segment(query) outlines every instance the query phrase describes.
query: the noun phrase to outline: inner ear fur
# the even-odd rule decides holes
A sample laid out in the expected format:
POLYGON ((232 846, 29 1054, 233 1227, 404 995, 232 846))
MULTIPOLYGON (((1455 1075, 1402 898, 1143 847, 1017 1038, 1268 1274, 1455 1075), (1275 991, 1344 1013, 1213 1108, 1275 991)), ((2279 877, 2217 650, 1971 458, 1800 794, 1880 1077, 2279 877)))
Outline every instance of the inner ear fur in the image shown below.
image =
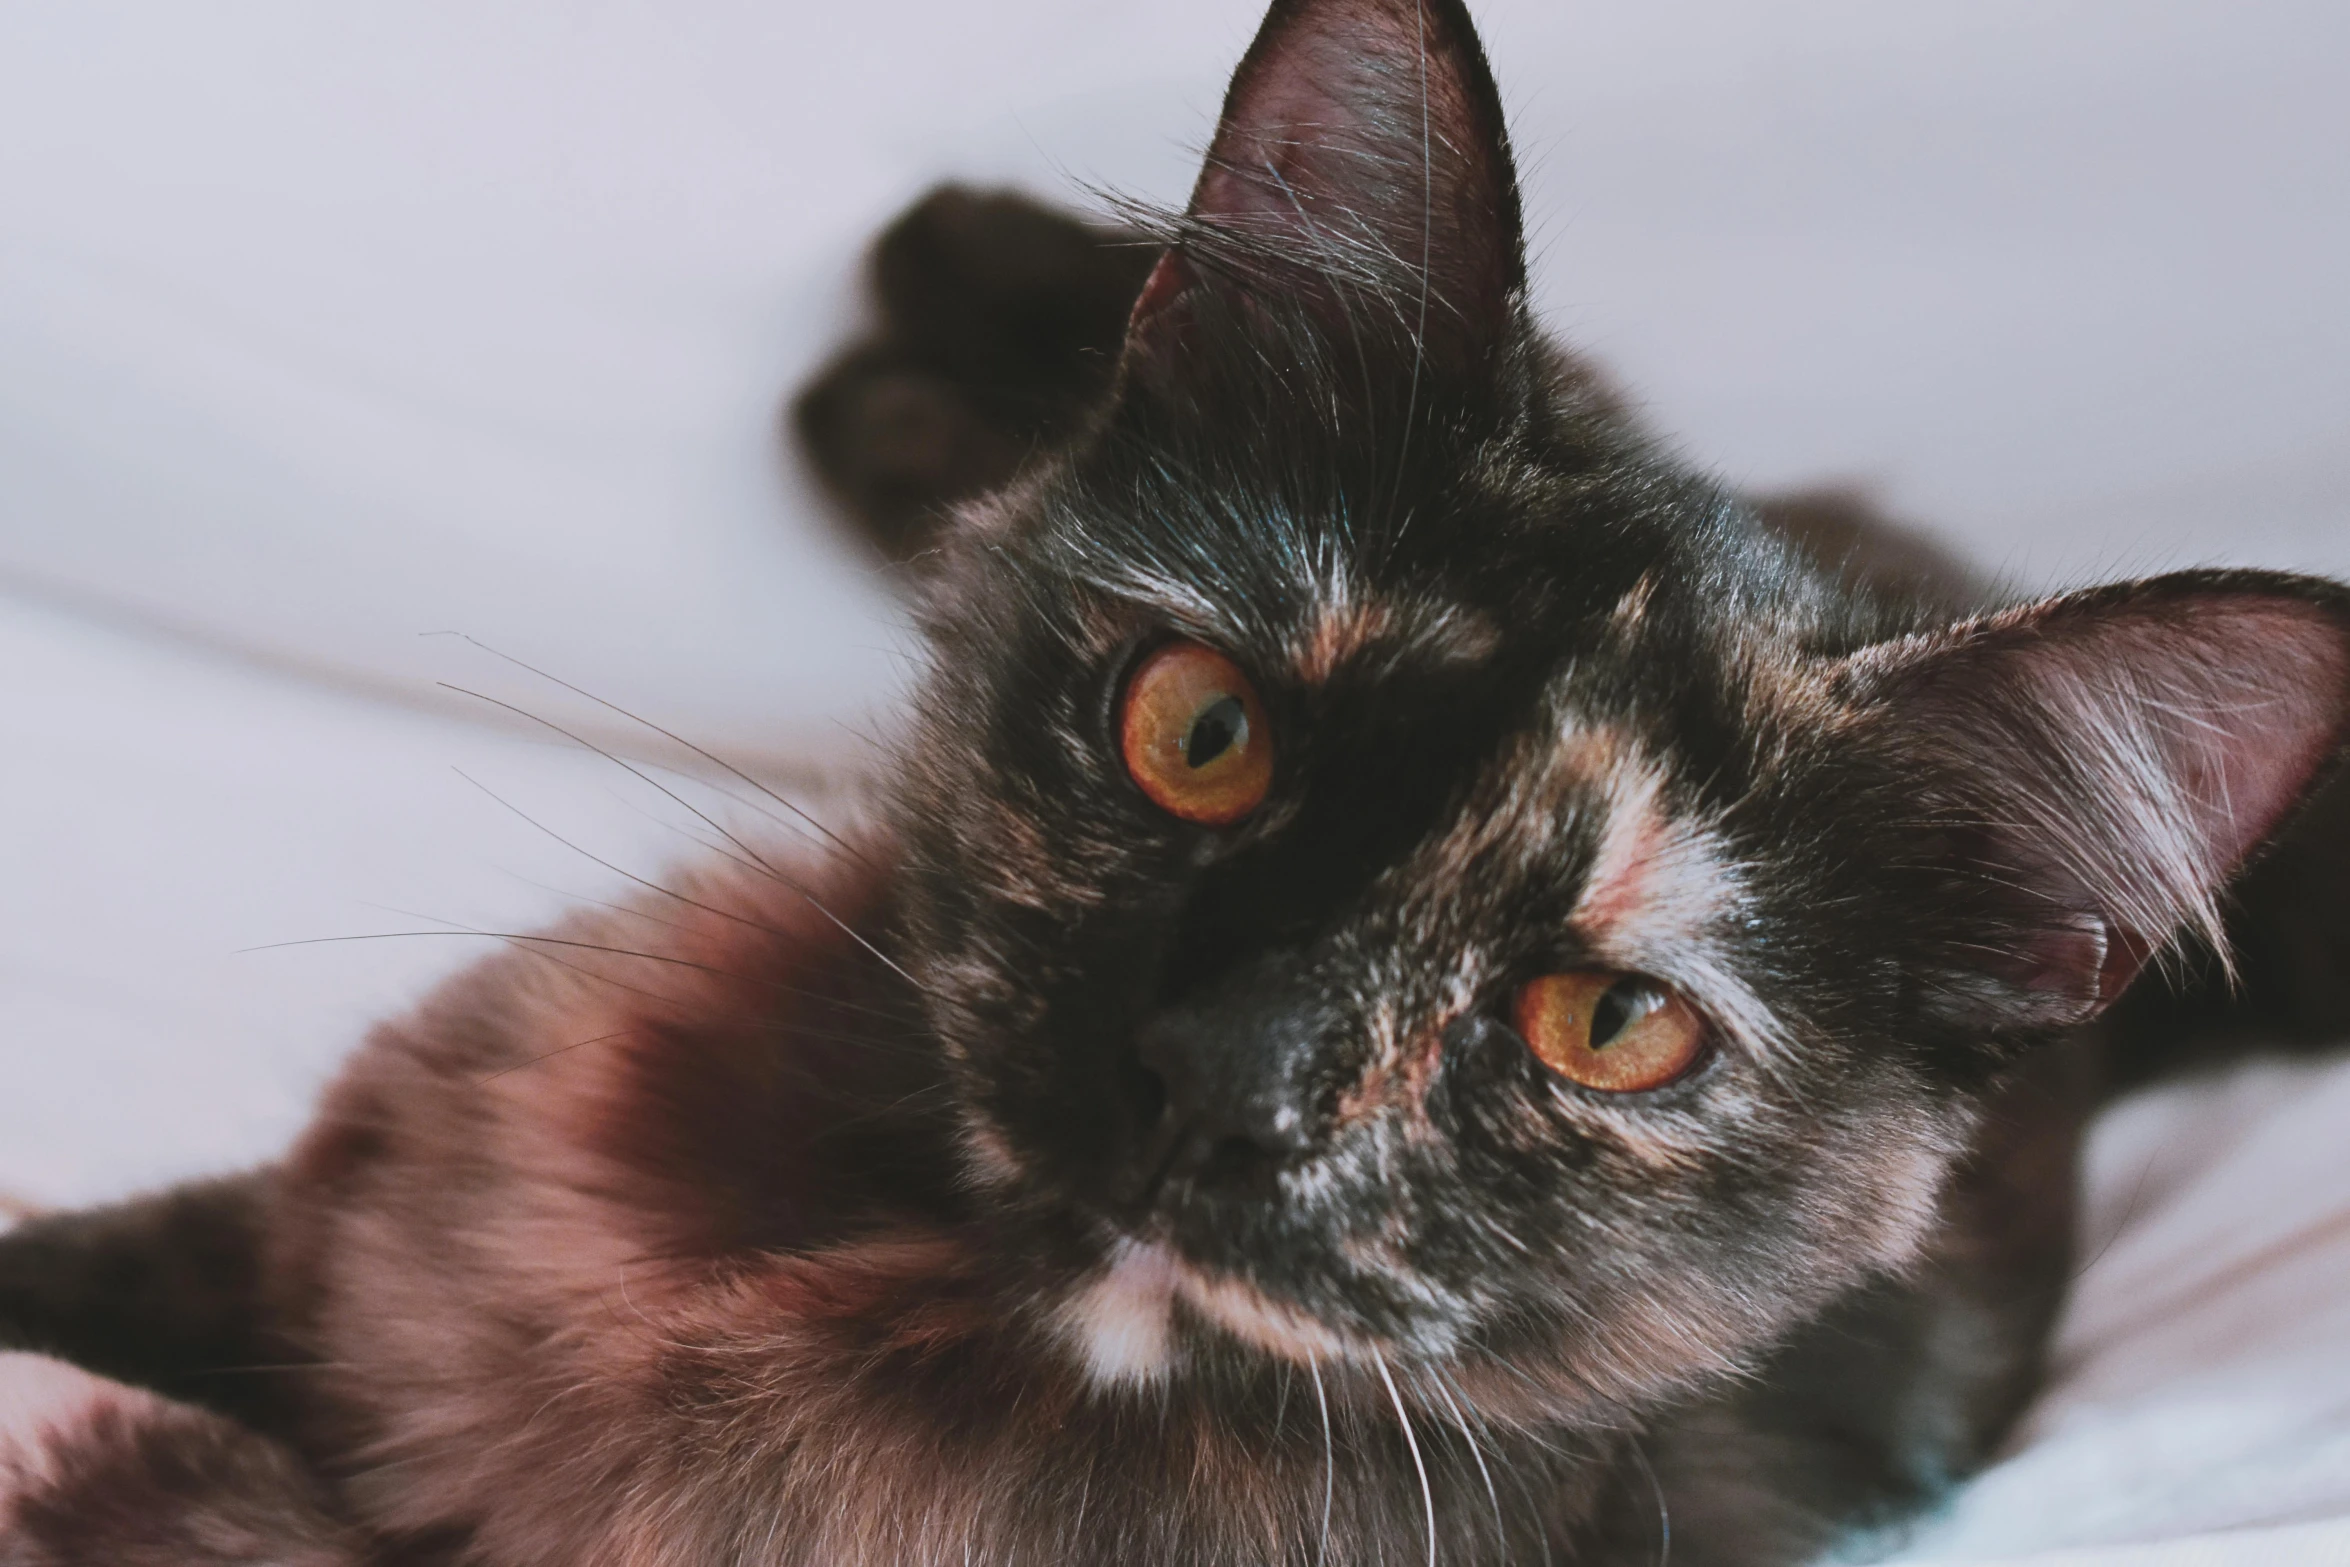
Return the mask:
POLYGON ((1898 786, 1922 794, 1944 871, 1970 889, 1992 922, 1969 954, 1986 995, 2018 1023, 2067 1023, 2088 1018, 2113 1001, 2153 954, 2187 931, 2224 954, 2221 905, 2228 882, 2337 766, 2350 731, 2350 591, 2318 579, 2259 572, 2190 572, 2074 593, 1856 655, 1847 672, 1864 705, 1863 734, 1898 786))
POLYGON ((1439 372, 1471 369, 1504 344, 1525 276, 1519 200, 1499 97, 1466 8, 1456 0, 1277 0, 1231 82, 1220 123, 1186 211, 1137 303, 1129 330, 1127 360, 1147 374, 1174 374, 1202 292, 1237 293, 1282 314, 1301 312, 1331 336, 1357 345, 1401 343, 1439 372))

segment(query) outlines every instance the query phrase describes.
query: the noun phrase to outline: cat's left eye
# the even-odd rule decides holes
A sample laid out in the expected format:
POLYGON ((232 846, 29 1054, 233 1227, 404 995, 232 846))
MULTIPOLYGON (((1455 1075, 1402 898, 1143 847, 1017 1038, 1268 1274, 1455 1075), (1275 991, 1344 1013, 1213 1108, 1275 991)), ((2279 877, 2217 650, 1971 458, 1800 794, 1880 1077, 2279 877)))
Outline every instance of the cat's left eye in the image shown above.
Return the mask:
POLYGON ((1584 1087, 1614 1093, 1640 1092, 1664 1086, 1687 1074, 1702 1054, 1707 1032, 1702 1016, 1675 992, 1652 979, 1608 970, 1583 970, 1543 976, 1522 986, 1513 1007, 1516 1029, 1539 1058, 1555 1072, 1584 1087))
POLYGON ((1232 659, 1200 643, 1176 640, 1152 652, 1129 676, 1120 706, 1119 737, 1125 765, 1135 782, 1157 806, 1178 818, 1203 825, 1229 825, 1248 815, 1263 801, 1272 780, 1273 750, 1269 722, 1253 686, 1232 659))

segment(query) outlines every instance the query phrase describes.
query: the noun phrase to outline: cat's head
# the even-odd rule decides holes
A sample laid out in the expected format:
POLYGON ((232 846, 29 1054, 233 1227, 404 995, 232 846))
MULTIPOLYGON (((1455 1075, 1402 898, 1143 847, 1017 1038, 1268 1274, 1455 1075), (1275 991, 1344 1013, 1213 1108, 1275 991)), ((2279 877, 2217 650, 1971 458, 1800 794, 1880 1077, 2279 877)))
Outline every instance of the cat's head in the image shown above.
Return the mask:
POLYGON ((2215 937, 2219 890, 2332 760, 2350 710, 2350 602, 2311 580, 2207 573, 2097 590, 1951 625, 1919 609, 1854 602, 1758 526, 1738 500, 1648 449, 1529 326, 1515 184, 1493 84, 1458 0, 1281 0, 1240 69, 1196 192, 1135 312, 1114 403, 1075 452, 965 519, 929 613, 937 647, 898 807, 908 869, 906 951, 954 1066, 973 1181, 1036 1263, 1038 1321, 1106 1385, 1271 1355, 1294 1363, 1441 1363, 1486 1386, 1522 1383, 1552 1408, 1641 1395, 1730 1363, 1833 1292, 1914 1252, 1983 1086, 2022 1051, 2094 1015, 2182 929, 2215 937))

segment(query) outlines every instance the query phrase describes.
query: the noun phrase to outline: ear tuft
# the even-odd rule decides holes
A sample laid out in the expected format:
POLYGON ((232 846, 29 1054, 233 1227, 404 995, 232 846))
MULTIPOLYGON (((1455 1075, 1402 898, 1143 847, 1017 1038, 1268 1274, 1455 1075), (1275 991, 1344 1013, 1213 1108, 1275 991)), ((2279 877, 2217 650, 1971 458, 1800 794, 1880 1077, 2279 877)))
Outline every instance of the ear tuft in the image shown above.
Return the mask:
POLYGON ((1853 672, 1874 710, 1871 727, 1900 770, 1923 780, 1965 871, 1991 890, 2003 916, 1977 967, 2037 1022, 2075 1022, 2111 1003, 2150 957, 2186 931, 2225 953, 2220 907, 2226 884, 2328 772, 2350 735, 2350 594, 2333 584, 2275 573, 2190 573, 2067 596, 1962 627, 1945 637, 1872 650, 1853 660, 1853 672))

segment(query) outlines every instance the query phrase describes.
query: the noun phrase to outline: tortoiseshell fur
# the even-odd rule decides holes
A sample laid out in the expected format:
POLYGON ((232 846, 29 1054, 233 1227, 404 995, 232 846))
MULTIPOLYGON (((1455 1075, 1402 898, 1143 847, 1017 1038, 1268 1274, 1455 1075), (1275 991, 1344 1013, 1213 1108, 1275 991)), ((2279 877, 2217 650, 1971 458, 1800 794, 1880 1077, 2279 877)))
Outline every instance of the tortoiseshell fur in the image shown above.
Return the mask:
MULTIPOLYGON (((14 1459, 0 1447, 0 1564, 258 1559, 235 1541, 261 1496, 285 1517, 285 1560, 482 1566, 1794 1563, 1881 1532, 1981 1462, 2029 1392, 2069 1261, 2072 1153, 2114 1039, 2095 1021, 2174 940, 2222 944, 2220 894, 2328 771, 2350 724, 2350 595, 2323 581, 2256 573, 2187 573, 2031 605, 1952 607, 1964 589, 1888 552, 1872 562, 1821 541, 1865 538, 1831 497, 1770 515, 1651 446, 1525 318, 1519 220, 1497 98, 1458 0, 1279 0, 1237 79, 1193 204, 1147 282, 1122 259, 1109 297, 1141 290, 1108 396, 938 536, 922 612, 936 658, 867 818, 824 853, 760 849, 599 913, 453 980, 413 1016, 378 1029, 284 1162, 189 1210, 212 1222, 169 1227, 147 1210, 42 1221, 0 1243, 0 1333, 225 1411, 88 1396, 14 1459), (1229 830, 1157 812, 1125 775, 1113 733, 1120 679, 1139 655, 1180 635, 1219 647, 1250 673, 1270 718, 1276 777, 1265 805, 1229 830), (1509 1029, 1508 997, 1525 979, 1585 964, 1647 974, 1676 988, 1711 1021, 1704 1063, 1646 1094, 1608 1096, 1552 1076, 1509 1029), (125 1419, 230 1444, 208 1493, 154 1485, 166 1549, 120 1535, 90 1475, 122 1475, 125 1419), (106 1259, 149 1276, 227 1278, 181 1352, 137 1355, 74 1303, 102 1295, 106 1259), (249 1237, 248 1266, 169 1276, 173 1234, 249 1237)), ((888 536, 906 547, 905 493, 886 489, 888 536)))

